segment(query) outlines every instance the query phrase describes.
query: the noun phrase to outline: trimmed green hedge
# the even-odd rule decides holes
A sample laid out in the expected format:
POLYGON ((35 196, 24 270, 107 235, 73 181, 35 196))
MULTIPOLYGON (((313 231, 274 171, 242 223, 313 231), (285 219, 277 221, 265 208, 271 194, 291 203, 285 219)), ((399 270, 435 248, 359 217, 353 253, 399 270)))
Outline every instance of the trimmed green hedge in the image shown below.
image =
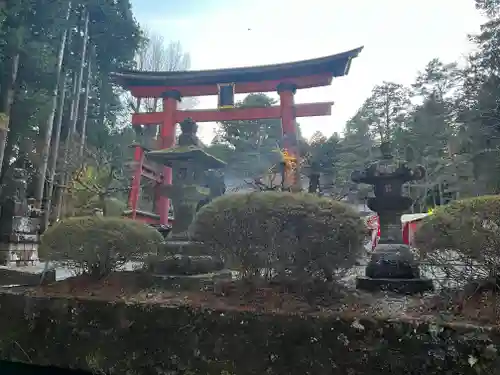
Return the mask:
POLYGON ((163 241, 162 235, 155 229, 145 224, 128 219, 112 217, 92 216, 76 217, 65 219, 49 228, 42 236, 39 254, 40 258, 51 261, 62 262, 79 272, 98 277, 105 276, 134 257, 146 254, 156 254, 163 241))
POLYGON ((465 274, 461 273, 460 268, 453 265, 452 259, 466 263, 474 268, 471 278, 486 278, 498 272, 498 260, 500 256, 500 196, 485 196, 455 201, 434 210, 433 214, 425 218, 415 237, 415 243, 423 257, 431 258, 438 265, 444 267, 446 272, 455 274, 455 278, 466 278, 465 274))
POLYGON ((236 267, 247 277, 259 275, 263 269, 272 271, 267 277, 284 277, 331 280, 341 276, 343 270, 351 268, 356 262, 361 252, 364 235, 364 227, 359 215, 346 205, 336 201, 310 194, 267 191, 225 195, 214 200, 199 211, 190 229, 192 239, 203 242, 213 255, 218 255, 236 267))

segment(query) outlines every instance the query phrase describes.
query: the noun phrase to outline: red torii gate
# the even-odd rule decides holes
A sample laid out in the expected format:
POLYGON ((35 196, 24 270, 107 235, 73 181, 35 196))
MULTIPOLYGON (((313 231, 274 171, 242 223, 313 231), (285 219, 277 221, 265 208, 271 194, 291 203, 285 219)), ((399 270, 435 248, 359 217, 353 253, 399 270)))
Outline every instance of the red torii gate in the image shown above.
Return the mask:
MULTIPOLYGON (((196 122, 214 122, 240 120, 273 119, 281 118, 283 135, 283 146, 292 155, 298 157, 296 117, 302 117, 330 115, 333 102, 326 102, 299 104, 294 104, 294 95, 297 89, 311 88, 330 85, 333 77, 337 77, 347 75, 352 61, 361 52, 362 47, 342 53, 304 61, 244 68, 235 68, 215 70, 166 72, 123 71, 110 74, 114 81, 132 93, 135 98, 163 98, 163 112, 136 113, 132 114, 132 126, 160 125, 159 149, 174 147, 176 124, 189 117, 196 122), (271 92, 278 91, 281 105, 261 108, 234 108, 234 94, 245 93, 271 92), (182 97, 203 96, 219 95, 219 109, 179 110, 177 106, 182 97)), ((141 145, 136 145, 134 158, 135 167, 129 199, 130 216, 134 219, 139 219, 157 224, 168 224, 169 200, 165 197, 157 197, 159 221, 139 217, 137 209, 141 177, 152 179, 158 184, 172 184, 172 173, 170 168, 164 167, 163 171, 156 171, 144 162, 145 150, 141 145)))

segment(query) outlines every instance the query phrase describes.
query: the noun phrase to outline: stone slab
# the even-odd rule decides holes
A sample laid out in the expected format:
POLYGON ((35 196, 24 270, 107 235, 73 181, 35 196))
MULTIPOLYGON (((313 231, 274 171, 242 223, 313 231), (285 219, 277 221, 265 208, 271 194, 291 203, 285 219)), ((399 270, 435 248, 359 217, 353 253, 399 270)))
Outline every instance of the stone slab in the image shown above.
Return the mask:
POLYGON ((0 261, 5 265, 32 265, 38 262, 38 243, 0 243, 0 261))
POLYGON ((230 281, 233 277, 233 272, 230 270, 222 270, 222 271, 210 273, 194 275, 166 275, 152 274, 145 272, 138 277, 139 286, 144 289, 153 288, 159 288, 171 290, 192 290, 196 291, 213 289, 216 282, 224 280, 230 281))
POLYGON ((199 255, 205 255, 204 244, 200 242, 189 241, 185 240, 172 240, 168 239, 163 245, 163 251, 164 255, 171 254, 179 254, 196 256, 199 255))
POLYGON ((146 263, 148 271, 155 274, 172 275, 195 275, 221 271, 225 268, 222 260, 209 256, 190 256, 179 254, 175 254, 171 256, 156 256, 149 259, 146 263))
POLYGON ((387 291, 402 294, 415 294, 422 293, 434 290, 433 280, 424 278, 406 279, 381 278, 359 277, 356 280, 356 288, 362 290, 370 292, 387 291))
POLYGON ((0 266, 0 285, 20 285, 33 286, 37 285, 50 283, 56 281, 56 270, 53 268, 49 268, 45 274, 42 281, 43 270, 43 266, 42 268, 34 266, 18 267, 10 267, 0 266))
POLYGON ((366 276, 370 278, 383 279, 413 279, 420 278, 420 274, 419 267, 409 246, 404 244, 391 244, 383 243, 378 245, 371 254, 370 260, 366 268, 366 276))

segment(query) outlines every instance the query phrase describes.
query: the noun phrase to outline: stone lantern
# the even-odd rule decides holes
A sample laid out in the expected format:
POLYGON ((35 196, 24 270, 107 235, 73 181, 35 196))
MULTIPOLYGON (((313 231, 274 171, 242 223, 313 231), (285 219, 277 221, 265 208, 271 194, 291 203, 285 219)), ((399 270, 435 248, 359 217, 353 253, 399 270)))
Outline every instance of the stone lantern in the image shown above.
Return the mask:
POLYGON ((200 202, 217 195, 214 191, 214 187, 206 189, 207 172, 211 170, 217 170, 225 168, 225 163, 206 152, 196 134, 197 125, 192 119, 188 118, 181 123, 182 134, 179 136, 178 145, 171 148, 148 152, 146 156, 148 160, 172 168, 173 180, 172 185, 163 185, 160 192, 172 201, 174 214, 174 220, 169 235, 169 239, 188 240, 188 229, 193 220, 200 202))
POLYGON ((145 155, 148 160, 172 168, 173 179, 172 184, 162 186, 160 193, 169 198, 173 204, 174 220, 162 252, 157 259, 148 266, 154 277, 177 283, 185 277, 215 272, 220 277, 232 278, 231 272, 222 272, 224 264, 220 258, 208 254, 203 243, 190 241, 189 233, 189 227, 193 221, 198 209, 212 199, 223 194, 225 190, 224 177, 221 171, 225 166, 224 162, 206 152, 201 142, 196 135, 197 125, 192 119, 188 118, 181 123, 182 132, 175 147, 149 152, 145 155))
POLYGON ((406 162, 394 162, 389 143, 383 143, 381 146, 382 158, 372 163, 365 169, 361 171, 354 171, 351 176, 352 182, 368 184, 374 187, 374 197, 368 199, 368 207, 378 214, 380 222, 380 231, 381 235, 378 243, 365 270, 365 277, 357 278, 357 288, 371 291, 378 290, 385 290, 409 294, 422 292, 434 289, 432 280, 420 277, 419 266, 412 253, 409 246, 403 243, 401 217, 404 212, 410 208, 413 202, 411 198, 402 195, 402 187, 404 183, 414 180, 422 180, 425 176, 425 170, 421 165, 411 169, 406 162))

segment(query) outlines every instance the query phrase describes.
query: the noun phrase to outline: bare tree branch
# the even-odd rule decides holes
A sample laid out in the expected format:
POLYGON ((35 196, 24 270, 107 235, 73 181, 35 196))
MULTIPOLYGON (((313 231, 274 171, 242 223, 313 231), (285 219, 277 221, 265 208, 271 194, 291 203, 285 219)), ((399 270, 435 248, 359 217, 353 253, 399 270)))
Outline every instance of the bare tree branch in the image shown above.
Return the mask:
MULTIPOLYGON (((166 42, 163 36, 155 33, 150 30, 146 29, 144 35, 148 41, 138 52, 135 58, 138 70, 151 71, 177 71, 188 70, 190 67, 190 54, 184 51, 180 42, 166 42)), ((135 106, 136 111, 140 111, 153 112, 161 110, 158 106, 159 102, 158 98, 144 98, 140 104, 135 106)), ((196 98, 184 98, 180 105, 182 109, 192 108, 198 104, 196 98)))

